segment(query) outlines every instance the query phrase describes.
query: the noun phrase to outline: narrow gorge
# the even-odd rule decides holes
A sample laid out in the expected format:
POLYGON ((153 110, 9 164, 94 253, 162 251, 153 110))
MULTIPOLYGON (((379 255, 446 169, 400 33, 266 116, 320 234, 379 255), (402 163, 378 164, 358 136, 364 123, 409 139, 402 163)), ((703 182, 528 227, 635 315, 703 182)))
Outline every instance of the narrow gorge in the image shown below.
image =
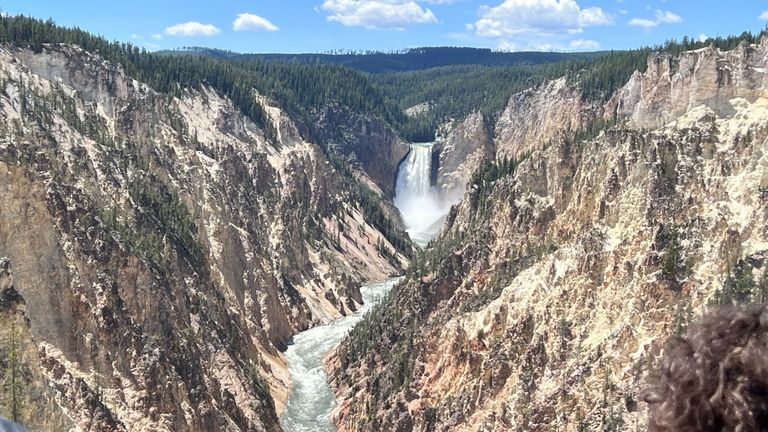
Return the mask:
MULTIPOLYGON (((764 304, 768 299, 768 33, 673 41, 651 48, 565 53, 505 52, 476 48, 417 48, 398 52, 262 55, 196 47, 152 52, 48 21, 0 13, 0 429, 8 417, 29 431, 488 432, 517 431, 646 431, 650 423, 644 390, 670 336, 681 336, 697 315, 723 306, 764 304)), ((447 8, 458 2, 430 2, 447 8)))
MULTIPOLYGON (((285 430, 300 432, 323 431, 336 431, 331 415, 335 406, 335 396, 328 382, 328 378, 324 370, 324 360, 371 308, 380 303, 400 279, 394 278, 363 286, 361 290, 363 305, 355 314, 337 320, 327 325, 316 327, 294 336, 286 351, 287 362, 292 381, 291 392, 281 422, 285 430)), ((410 151, 397 170, 395 205, 402 215, 407 231, 414 242, 423 247, 437 234, 443 222, 449 206, 441 202, 431 181, 433 170, 433 143, 410 144, 410 151)))

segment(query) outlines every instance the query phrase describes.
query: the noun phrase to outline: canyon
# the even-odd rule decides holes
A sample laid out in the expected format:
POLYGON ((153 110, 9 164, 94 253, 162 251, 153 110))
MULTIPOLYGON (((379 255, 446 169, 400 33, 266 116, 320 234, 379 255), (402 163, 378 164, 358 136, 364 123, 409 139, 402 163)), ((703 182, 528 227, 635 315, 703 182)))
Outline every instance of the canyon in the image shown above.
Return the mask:
MULTIPOLYGON (((610 75, 621 83, 596 85, 585 77, 631 63, 619 54, 561 69, 565 75, 522 79, 528 88, 510 94, 502 110, 470 106, 440 118, 430 138, 419 139, 432 111, 445 108, 430 99, 392 114, 389 97, 347 69, 330 69, 327 76, 365 91, 308 104, 290 90, 253 79, 243 97, 224 80, 202 79, 195 85, 150 85, 146 65, 171 59, 124 48, 89 50, 72 43, 0 44, 0 379, 17 383, 0 394, 0 415, 13 412, 29 430, 108 431, 509 431, 644 431, 648 425, 642 389, 669 336, 681 333, 695 315, 716 305, 768 299, 768 35, 720 48, 714 45, 648 53, 638 70, 610 75), (734 280, 749 281, 747 292, 730 289, 734 280)), ((310 73, 291 64, 279 73, 310 73)), ((188 64, 219 65, 215 59, 188 64)), ((241 62, 242 70, 262 66, 241 62)))
MULTIPOLYGON (((4 119, 0 128, 0 245, 5 265, 3 323, 13 323, 23 351, 23 372, 33 389, 23 401, 29 427, 45 430, 279 430, 277 419, 290 389, 284 349, 294 333, 353 313, 361 307, 360 285, 369 280, 381 280, 400 272, 409 251, 399 251, 367 220, 362 209, 319 147, 302 139, 295 124, 280 108, 264 103, 279 136, 275 143, 226 99, 210 89, 186 90, 176 97, 160 94, 125 74, 121 68, 75 46, 51 45, 39 52, 7 46, 0 48, 1 107, 4 119)), ((8 325, 1 328, 3 339, 10 337, 8 325)))
POLYGON ((470 180, 462 201, 451 210, 444 228, 428 254, 416 261, 383 307, 375 309, 346 339, 328 365, 340 403, 334 415, 340 431, 386 430, 505 431, 647 430, 646 408, 642 400, 644 382, 668 336, 681 332, 693 315, 723 300, 735 268, 752 283, 747 299, 764 300, 768 247, 768 88, 764 85, 768 60, 768 37, 753 45, 744 41, 729 52, 711 46, 678 54, 651 54, 646 72, 636 72, 605 104, 583 103, 577 83, 565 77, 512 96, 496 125, 493 140, 497 161, 470 180))

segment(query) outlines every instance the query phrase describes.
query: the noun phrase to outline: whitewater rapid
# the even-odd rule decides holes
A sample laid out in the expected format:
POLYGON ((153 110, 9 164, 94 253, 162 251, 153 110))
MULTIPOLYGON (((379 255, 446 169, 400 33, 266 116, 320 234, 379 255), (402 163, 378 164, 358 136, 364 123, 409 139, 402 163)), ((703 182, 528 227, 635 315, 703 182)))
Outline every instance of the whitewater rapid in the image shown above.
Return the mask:
POLYGON ((336 432, 331 417, 331 413, 335 406, 335 397, 327 381, 327 376, 323 368, 323 360, 342 340, 346 335, 374 305, 380 302, 383 298, 401 278, 394 278, 383 282, 371 284, 360 288, 364 303, 357 313, 337 320, 327 325, 318 327, 305 331, 294 336, 291 343, 285 353, 292 382, 292 390, 281 419, 282 428, 287 432, 336 432))
POLYGON ((438 233, 450 208, 450 203, 442 202, 436 189, 431 183, 432 175, 432 167, 433 143, 412 143, 410 147, 410 152, 399 168, 396 184, 396 195, 393 203, 400 211, 408 233, 413 241, 423 247, 438 233))
MULTIPOLYGON (((335 404, 335 397, 327 381, 327 376, 323 368, 323 360, 343 339, 352 327, 362 319, 364 314, 383 298, 400 279, 396 278, 362 287, 361 292, 364 304, 356 314, 342 318, 327 325, 314 328, 298 334, 293 339, 285 353, 292 382, 292 389, 281 419, 282 428, 287 432, 336 432, 331 417, 335 404)), ((411 143, 410 152, 399 168, 396 186, 395 205, 400 211, 409 234, 414 242, 424 247, 439 231, 451 205, 440 201, 437 190, 431 185, 433 143, 411 143)))

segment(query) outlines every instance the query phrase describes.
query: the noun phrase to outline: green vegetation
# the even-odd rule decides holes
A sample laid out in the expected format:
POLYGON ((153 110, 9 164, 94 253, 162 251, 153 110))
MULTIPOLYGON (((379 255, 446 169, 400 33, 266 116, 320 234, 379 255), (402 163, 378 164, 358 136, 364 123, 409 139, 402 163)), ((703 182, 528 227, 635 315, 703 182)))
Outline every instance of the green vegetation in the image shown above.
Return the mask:
POLYGON ((691 274, 694 264, 694 260, 692 256, 686 256, 681 243, 681 228, 673 225, 663 225, 657 232, 655 238, 655 246, 659 253, 659 265, 662 278, 669 283, 674 290, 680 290, 680 282, 684 280, 691 274))
MULTIPOLYGON (((205 260, 204 249, 197 239, 197 229, 187 208, 175 193, 167 189, 162 182, 149 179, 142 178, 130 184, 129 192, 133 202, 137 205, 136 224, 139 228, 149 228, 145 234, 136 240, 142 244, 157 243, 162 243, 162 239, 157 237, 156 233, 161 233, 174 244, 176 250, 180 250, 195 268, 202 268, 205 260)), ((156 260, 160 261, 163 255, 162 251, 157 251, 159 255, 156 260)))
POLYGON ((657 234, 656 239, 657 244, 661 246, 662 250, 660 266, 662 275, 664 279, 673 282, 677 282, 678 277, 681 272, 683 265, 682 253, 679 241, 679 235, 677 230, 668 226, 663 226, 657 234))
MULTIPOLYGON (((116 231, 129 249, 140 256, 162 273, 167 275, 174 270, 173 259, 166 246, 170 243, 178 254, 178 258, 184 259, 196 271, 206 273, 206 251, 198 239, 197 228, 187 207, 179 197, 176 192, 170 189, 161 181, 142 169, 137 177, 128 184, 130 198, 136 205, 131 220, 114 205, 101 213, 101 219, 107 229, 116 231)), ((139 160, 138 164, 147 163, 139 160)))
POLYGON ((469 183, 469 188, 470 192, 468 198, 473 217, 478 214, 478 210, 485 208, 486 203, 495 182, 506 177, 514 175, 517 167, 527 156, 526 155, 519 159, 510 158, 506 156, 488 161, 481 167, 473 173, 469 183))
POLYGON ((23 398, 24 386, 21 366, 22 368, 21 350, 17 328, 14 322, 12 323, 10 329, 7 343, 5 377, 5 384, 4 388, 10 405, 10 409, 11 419, 15 422, 21 421, 21 414, 23 407, 23 398))
POLYGON ((710 304, 715 305, 748 304, 753 303, 760 304, 765 303, 768 299, 768 263, 763 264, 764 269, 759 280, 754 277, 754 268, 747 260, 739 259, 733 265, 729 266, 723 285, 716 292, 710 304))
POLYGON ((365 221, 377 229, 394 246, 396 250, 404 253, 407 257, 411 257, 413 252, 412 242, 406 233, 399 228, 384 212, 382 198, 377 195, 366 186, 355 179, 350 167, 341 159, 332 154, 329 154, 329 159, 336 170, 341 173, 343 182, 342 189, 346 194, 345 198, 357 204, 363 215, 365 221))
POLYGON ((321 54, 241 54, 224 50, 196 47, 188 47, 178 51, 165 52, 172 54, 191 53, 232 60, 264 60, 305 64, 330 64, 344 66, 364 72, 373 73, 402 72, 458 65, 474 65, 490 67, 532 65, 557 62, 576 59, 588 59, 599 56, 603 52, 583 53, 534 52, 503 52, 480 48, 458 47, 423 47, 391 52, 363 51, 354 52, 343 51, 321 54))
POLYGON ((682 299, 677 305, 673 322, 672 323, 673 334, 677 336, 682 336, 686 331, 693 317, 693 310, 689 299, 682 299))

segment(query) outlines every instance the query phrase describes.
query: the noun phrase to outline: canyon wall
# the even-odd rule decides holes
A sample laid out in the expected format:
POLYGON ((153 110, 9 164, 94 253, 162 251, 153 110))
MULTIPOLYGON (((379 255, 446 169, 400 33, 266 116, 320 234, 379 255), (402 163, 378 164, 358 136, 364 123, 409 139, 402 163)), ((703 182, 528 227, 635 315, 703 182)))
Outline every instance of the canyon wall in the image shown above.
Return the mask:
POLYGON ((481 167, 484 163, 493 158, 494 152, 491 134, 482 114, 477 112, 468 115, 462 122, 452 122, 443 126, 439 132, 436 151, 439 155, 436 179, 436 186, 442 199, 447 202, 458 202, 462 197, 472 174, 481 167))
POLYGON ((362 115, 352 113, 342 107, 336 106, 330 106, 319 112, 317 121, 318 127, 321 132, 321 139, 328 144, 330 151, 341 156, 353 167, 367 174, 383 194, 390 198, 395 196, 395 179, 399 164, 404 159, 408 152, 408 145, 401 140, 389 127, 377 119, 362 115))
MULTIPOLYGON (((281 351, 294 333, 356 311, 361 301, 359 285, 398 273, 407 260, 371 222, 351 179, 338 173, 318 146, 301 138, 298 125, 277 106, 256 93, 277 133, 272 140, 226 98, 205 87, 162 94, 127 76, 123 69, 75 46, 46 46, 38 53, 8 46, 0 47, 0 257, 13 270, 13 304, 5 302, 0 309, 0 322, 16 322, 16 339, 21 341, 25 387, 40 393, 39 400, 26 401, 21 420, 32 429, 58 429, 65 424, 79 430, 281 430, 276 419, 288 392, 289 379, 281 351), (45 406, 50 414, 38 415, 45 406)), ((8 412, 8 396, 0 398, 0 412, 8 412)), ((3 325, 0 335, 9 341, 10 334, 3 325)))
POLYGON ((565 78, 513 97, 507 112, 517 112, 498 121, 495 139, 498 156, 525 156, 513 167, 505 167, 469 186, 462 203, 449 214, 446 228, 428 254, 419 258, 385 304, 353 331, 328 364, 340 403, 334 417, 341 431, 391 430, 492 431, 607 430, 642 431, 647 429, 646 405, 641 401, 645 379, 668 336, 681 333, 693 315, 714 304, 736 301, 764 301, 768 290, 768 105, 765 86, 768 40, 759 45, 743 45, 730 53, 711 48, 674 57, 653 55, 646 73, 637 73, 605 106, 578 111, 578 94, 565 90, 565 78), (618 125, 578 141, 568 137, 588 117, 612 116, 618 114, 618 125), (734 279, 749 280, 748 291, 734 294, 732 287, 734 279))

